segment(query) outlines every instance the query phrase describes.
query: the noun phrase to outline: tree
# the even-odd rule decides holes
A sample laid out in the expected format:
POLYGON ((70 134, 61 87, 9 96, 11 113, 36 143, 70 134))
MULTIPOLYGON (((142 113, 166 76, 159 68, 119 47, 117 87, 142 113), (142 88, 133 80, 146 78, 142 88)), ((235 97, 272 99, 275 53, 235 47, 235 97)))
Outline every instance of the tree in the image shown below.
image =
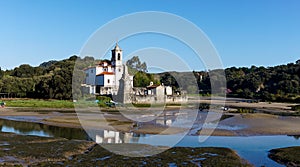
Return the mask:
POLYGON ((73 99, 79 99, 82 95, 81 89, 81 85, 84 81, 86 74, 81 70, 75 69, 74 72, 73 76, 77 76, 72 78, 72 91, 73 99))
POLYGON ((141 63, 141 62, 138 56, 134 56, 126 62, 126 64, 128 67, 129 73, 132 75, 139 71, 143 72, 147 72, 147 66, 145 62, 141 63))
MULTIPOLYGON (((35 85, 35 89, 34 96, 36 98, 46 98, 48 99, 52 97, 52 94, 50 94, 50 90, 51 89, 53 88, 50 88, 50 83, 52 78, 51 76, 43 76, 45 77, 41 77, 40 81, 35 85)), ((51 90, 51 92, 52 91, 54 90, 51 90)))
POLYGON ((2 79, 4 74, 4 73, 1 68, 0 66, 0 79, 2 79))
POLYGON ((139 72, 136 73, 134 77, 134 86, 137 87, 144 87, 149 86, 150 82, 153 82, 154 85, 160 85, 160 82, 159 81, 155 79, 153 74, 148 74, 144 72, 139 71, 139 72))
POLYGON ((12 76, 23 78, 33 77, 35 74, 35 69, 29 65, 28 64, 24 64, 14 69, 12 73, 12 76))
POLYGON ((168 72, 166 73, 164 73, 160 78, 160 82, 167 86, 171 86, 175 89, 179 88, 178 82, 176 80, 173 75, 168 72))

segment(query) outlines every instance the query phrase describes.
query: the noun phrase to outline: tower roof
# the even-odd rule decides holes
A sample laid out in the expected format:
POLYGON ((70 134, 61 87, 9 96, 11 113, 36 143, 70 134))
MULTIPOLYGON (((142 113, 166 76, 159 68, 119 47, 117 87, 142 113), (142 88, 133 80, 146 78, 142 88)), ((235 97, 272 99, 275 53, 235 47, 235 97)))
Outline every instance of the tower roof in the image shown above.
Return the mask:
POLYGON ((118 46, 118 42, 117 42, 113 50, 123 50, 118 46))

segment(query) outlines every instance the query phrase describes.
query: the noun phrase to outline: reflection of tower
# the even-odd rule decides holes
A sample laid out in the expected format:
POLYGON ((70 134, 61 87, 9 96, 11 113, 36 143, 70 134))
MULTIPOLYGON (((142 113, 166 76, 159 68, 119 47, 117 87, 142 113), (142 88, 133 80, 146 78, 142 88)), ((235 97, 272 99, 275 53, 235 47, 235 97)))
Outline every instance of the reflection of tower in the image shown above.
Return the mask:
POLYGON ((172 114, 168 113, 165 111, 163 111, 163 115, 162 115, 155 120, 155 123, 158 124, 165 126, 171 126, 173 122, 177 119, 176 114, 174 111, 172 114))
POLYGON ((101 130, 103 131, 98 131, 95 136, 95 142, 98 143, 129 143, 133 142, 131 140, 133 137, 133 133, 123 133, 115 131, 105 130, 101 130))
POLYGON ((120 132, 113 131, 107 130, 103 130, 100 134, 98 131, 98 134, 96 136, 96 143, 121 143, 123 142, 120 136, 120 132))
POLYGON ((131 139, 133 138, 133 133, 125 133, 124 136, 124 140, 123 138, 124 143, 131 143, 131 139))
POLYGON ((127 103, 131 103, 131 96, 130 96, 132 93, 132 81, 131 77, 128 73, 128 70, 126 65, 123 65, 123 73, 122 77, 119 81, 119 87, 117 96, 116 100, 121 103, 125 104, 127 103))

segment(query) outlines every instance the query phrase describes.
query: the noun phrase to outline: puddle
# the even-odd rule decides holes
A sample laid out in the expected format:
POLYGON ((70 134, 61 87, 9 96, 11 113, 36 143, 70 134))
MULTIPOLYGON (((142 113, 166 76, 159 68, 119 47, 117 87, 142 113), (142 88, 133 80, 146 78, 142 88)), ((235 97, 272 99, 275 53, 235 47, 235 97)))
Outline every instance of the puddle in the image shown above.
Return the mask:
POLYGON ((48 117, 44 117, 38 116, 40 117, 34 116, 0 116, 0 119, 2 119, 16 121, 33 122, 38 123, 36 122, 40 122, 44 119, 48 117))
POLYGON ((106 156, 104 157, 95 159, 94 161, 101 161, 111 158, 111 156, 106 156))
POLYGON ((209 153, 205 153, 200 155, 206 156, 204 155, 213 156, 218 156, 218 154, 209 153))
POLYGON ((70 128, 53 126, 35 122, 25 122, 12 120, 12 119, 8 120, 4 119, 0 119, 0 132, 7 132, 14 133, 22 135, 31 135, 45 137, 61 137, 69 139, 87 140, 91 140, 84 130, 82 129, 74 128, 70 128))
POLYGON ((8 146, 11 145, 7 142, 0 142, 0 146, 8 146))
POLYGON ((24 163, 25 161, 12 156, 2 156, 4 157, 0 157, 0 163, 9 162, 13 162, 14 163, 15 162, 20 163, 24 163))
POLYGON ((171 167, 177 167, 176 163, 168 163, 168 166, 171 167))
POLYGON ((12 150, 9 148, 3 148, 0 150, 7 151, 12 150))
MULTIPOLYGON (((243 125, 235 126, 237 125, 232 126, 226 125, 221 125, 219 124, 216 129, 227 130, 233 130, 231 131, 244 129, 248 126, 241 126, 243 125)), ((214 128, 215 124, 211 123, 207 123, 205 127, 208 128, 214 128)))

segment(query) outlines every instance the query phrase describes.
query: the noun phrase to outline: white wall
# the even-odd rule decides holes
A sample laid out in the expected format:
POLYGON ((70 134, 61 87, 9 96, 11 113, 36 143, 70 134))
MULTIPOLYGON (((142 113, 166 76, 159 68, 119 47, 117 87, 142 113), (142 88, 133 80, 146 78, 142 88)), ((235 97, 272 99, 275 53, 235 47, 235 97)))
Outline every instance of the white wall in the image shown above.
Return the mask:
POLYGON ((115 70, 115 80, 116 84, 115 82, 117 89, 119 86, 119 81, 122 77, 123 73, 123 66, 116 66, 114 72, 115 70))
POLYGON ((105 67, 99 66, 97 66, 96 71, 96 75, 98 75, 104 72, 114 72, 111 66, 110 65, 105 67), (108 70, 104 71, 104 68, 108 70))
POLYGON ((171 86, 167 86, 166 85, 165 90, 166 95, 172 95, 173 94, 172 89, 172 87, 171 86))
POLYGON ((104 87, 113 87, 115 84, 115 79, 114 75, 104 75, 104 87), (109 83, 108 81, 109 79, 109 83))
POLYGON ((98 75, 103 72, 103 67, 99 66, 97 66, 96 69, 96 75, 98 75))

